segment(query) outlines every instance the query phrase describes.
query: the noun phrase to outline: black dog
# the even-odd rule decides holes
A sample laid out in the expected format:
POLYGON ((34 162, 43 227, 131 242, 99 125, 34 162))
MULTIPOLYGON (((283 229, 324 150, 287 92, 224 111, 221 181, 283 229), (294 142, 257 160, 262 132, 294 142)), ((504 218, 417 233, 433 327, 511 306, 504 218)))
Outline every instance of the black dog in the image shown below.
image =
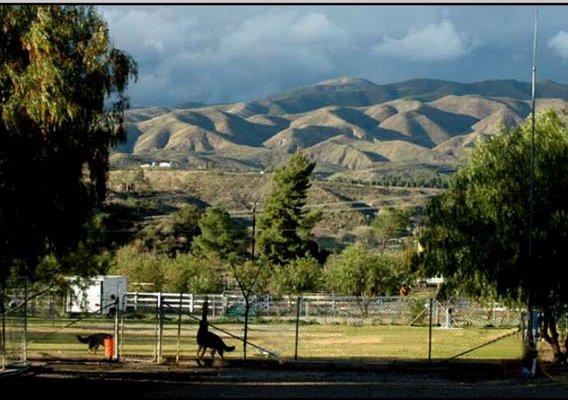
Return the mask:
POLYGON ((83 337, 77 335, 79 342, 87 344, 88 343, 88 353, 94 352, 96 355, 96 352, 100 346, 104 346, 104 339, 112 339, 113 335, 108 334, 104 333, 96 333, 83 338, 83 337))
POLYGON ((208 304, 207 299, 203 305, 202 316, 197 334, 197 342, 198 346, 197 353, 197 362, 201 367, 202 365, 201 361, 207 348, 212 349, 211 353, 212 359, 217 351, 222 360, 224 360, 223 355, 225 351, 230 352, 234 350, 235 346, 228 346, 223 342, 222 338, 208 331, 207 312, 208 304))

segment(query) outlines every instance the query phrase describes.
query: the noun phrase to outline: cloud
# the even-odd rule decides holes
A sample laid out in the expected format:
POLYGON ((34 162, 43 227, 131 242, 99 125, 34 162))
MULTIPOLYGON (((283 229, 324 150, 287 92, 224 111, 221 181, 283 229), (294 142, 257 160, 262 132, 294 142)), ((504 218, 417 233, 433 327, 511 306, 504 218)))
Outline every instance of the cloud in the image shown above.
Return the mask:
POLYGON ((383 42, 375 46, 374 50, 376 54, 383 56, 419 61, 443 61, 457 58, 468 54, 474 46, 464 33, 458 31, 450 20, 445 19, 438 23, 431 23, 420 27, 415 25, 411 27, 404 37, 397 39, 387 36, 383 37, 383 42))
MULTIPOLYGON (((526 59, 531 37, 518 32, 525 32, 527 21, 532 21, 532 9, 520 6, 489 7, 417 6, 374 6, 364 7, 286 6, 124 6, 97 6, 108 22, 112 39, 117 47, 130 53, 139 64, 139 80, 128 88, 132 105, 173 105, 190 101, 207 102, 227 102, 252 100, 295 87, 342 76, 358 76, 380 83, 389 83, 418 77, 464 81, 504 78, 526 80, 526 68, 514 54, 521 54, 526 59)), ((567 8, 550 6, 542 9, 542 37, 551 38, 549 46, 556 51, 543 52, 541 75, 562 82, 566 80, 565 67, 553 59, 565 49, 567 8)))
POLYGON ((548 47, 552 49, 558 55, 563 58, 568 59, 568 33, 564 31, 560 31, 550 39, 547 43, 548 47))
POLYGON ((105 9, 113 37, 117 38, 117 46, 126 49, 142 64, 138 83, 132 88, 131 95, 134 99, 152 99, 137 103, 165 103, 174 104, 187 101, 219 102, 255 99, 295 86, 313 82, 334 75, 335 64, 333 56, 347 46, 348 36, 341 26, 319 11, 304 12, 286 9, 268 9, 245 17, 231 19, 229 13, 207 19, 199 18, 199 14, 188 12, 172 13, 172 8, 158 9, 135 9, 125 12, 105 9))

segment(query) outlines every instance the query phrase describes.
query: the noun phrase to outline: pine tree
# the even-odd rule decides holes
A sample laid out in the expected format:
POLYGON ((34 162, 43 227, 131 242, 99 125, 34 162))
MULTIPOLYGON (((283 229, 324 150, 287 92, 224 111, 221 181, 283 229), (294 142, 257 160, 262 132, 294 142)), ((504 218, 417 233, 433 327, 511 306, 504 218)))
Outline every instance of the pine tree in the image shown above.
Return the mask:
POLYGON ((302 208, 306 204, 307 192, 310 186, 309 178, 315 167, 315 163, 310 161, 303 153, 299 152, 292 156, 287 165, 276 172, 274 178, 274 187, 266 203, 263 213, 259 219, 258 227, 259 232, 257 241, 260 255, 264 259, 274 264, 284 264, 296 258, 304 256, 307 250, 307 244, 305 232, 301 232, 305 224, 306 211, 302 208))

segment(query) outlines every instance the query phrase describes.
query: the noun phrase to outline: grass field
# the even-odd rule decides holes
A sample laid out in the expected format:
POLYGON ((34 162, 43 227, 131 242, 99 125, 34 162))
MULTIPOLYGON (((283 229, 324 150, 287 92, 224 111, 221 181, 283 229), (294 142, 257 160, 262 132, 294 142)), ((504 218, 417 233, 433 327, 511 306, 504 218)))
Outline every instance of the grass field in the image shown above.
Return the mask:
MULTIPOLYGON (((398 325, 358 326, 343 324, 301 324, 299 328, 298 357, 304 359, 352 360, 357 359, 428 359, 429 327, 414 327, 398 325)), ((102 358, 105 352, 101 348, 97 355, 87 355, 86 345, 78 342, 76 335, 86 335, 96 332, 114 333, 114 324, 111 319, 59 320, 30 319, 28 327, 28 357, 33 358, 59 358, 63 359, 86 358, 102 358)), ((452 329, 432 328, 432 357, 437 360, 451 357, 513 331, 513 329, 482 328, 452 329)), ((157 326, 153 321, 126 320, 121 328, 122 338, 120 353, 123 358, 137 360, 154 360, 157 344, 157 326)), ((249 327, 249 342, 284 359, 293 358, 295 353, 295 325, 283 323, 252 323, 249 327)), ((467 354, 462 358, 483 359, 515 359, 521 356, 522 349, 519 335, 515 334, 467 354)), ((194 358, 196 350, 195 335, 198 327, 193 321, 183 320, 179 338, 179 355, 181 359, 194 358)), ((177 324, 172 320, 163 324, 162 354, 165 359, 174 359, 178 351, 177 324)), ((212 328, 211 330, 223 337, 229 345, 236 345, 236 350, 227 356, 231 358, 242 358, 242 341, 212 328)), ((243 325, 234 323, 220 323, 218 327, 238 337, 243 337, 243 325)), ((262 350, 249 346, 248 357, 268 357, 262 350)))

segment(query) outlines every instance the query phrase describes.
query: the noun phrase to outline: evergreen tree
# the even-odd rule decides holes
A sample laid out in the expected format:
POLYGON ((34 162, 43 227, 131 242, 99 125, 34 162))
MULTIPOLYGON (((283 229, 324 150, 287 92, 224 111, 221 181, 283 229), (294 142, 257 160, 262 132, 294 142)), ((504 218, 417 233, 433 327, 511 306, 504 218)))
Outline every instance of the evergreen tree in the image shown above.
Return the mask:
POLYGON ((234 223, 228 212, 218 208, 210 207, 205 211, 198 224, 202 233, 194 239, 193 245, 194 253, 199 256, 207 258, 217 257, 223 261, 232 264, 240 262, 245 258, 247 233, 245 228, 234 223))
POLYGON ((307 192, 310 186, 309 178, 316 164, 312 162, 303 154, 299 152, 292 156, 287 165, 276 172, 274 178, 274 187, 267 201, 258 223, 258 246, 261 257, 273 264, 284 264, 296 258, 304 256, 307 250, 306 229, 306 211, 302 208, 306 204, 307 192))

